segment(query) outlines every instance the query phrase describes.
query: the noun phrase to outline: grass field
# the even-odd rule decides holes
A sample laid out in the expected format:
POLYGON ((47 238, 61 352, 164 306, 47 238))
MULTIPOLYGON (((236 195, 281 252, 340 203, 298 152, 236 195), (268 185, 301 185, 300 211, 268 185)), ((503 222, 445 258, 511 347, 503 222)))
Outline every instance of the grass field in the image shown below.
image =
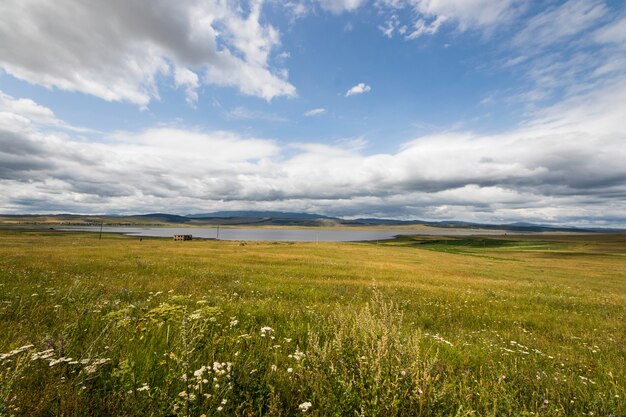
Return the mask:
POLYGON ((608 235, 448 238, 408 237, 381 243, 271 243, 211 241, 176 242, 169 240, 106 235, 99 241, 96 234, 0 230, 0 415, 46 416, 287 415, 347 416, 467 416, 626 416, 626 235, 608 235))

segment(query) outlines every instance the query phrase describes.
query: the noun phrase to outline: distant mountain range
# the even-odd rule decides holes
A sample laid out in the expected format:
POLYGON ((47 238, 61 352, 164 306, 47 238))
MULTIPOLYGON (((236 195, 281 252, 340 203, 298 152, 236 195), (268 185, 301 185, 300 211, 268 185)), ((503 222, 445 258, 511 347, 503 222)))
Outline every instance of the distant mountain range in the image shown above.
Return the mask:
POLYGON ((624 232, 624 229, 556 227, 544 224, 537 224, 522 222, 507 224, 485 224, 451 220, 438 222, 415 220, 402 220, 371 218, 362 218, 349 220, 316 214, 293 212, 267 211, 218 211, 214 212, 179 215, 163 213, 155 213, 136 215, 87 215, 65 214, 43 215, 0 215, 0 224, 23 224, 46 225, 62 224, 67 225, 90 225, 104 223, 108 225, 129 225, 152 226, 180 225, 197 226, 216 225, 249 226, 271 225, 276 226, 328 227, 353 226, 403 226, 420 225, 439 228, 449 228, 500 230, 505 230, 513 232, 540 232, 544 231, 561 232, 624 232))
POLYGON ((185 216, 189 218, 252 218, 250 217, 259 218, 264 218, 269 217, 269 218, 292 219, 334 219, 334 218, 322 215, 305 213, 272 211, 219 211, 217 212, 194 214, 189 214, 185 216))

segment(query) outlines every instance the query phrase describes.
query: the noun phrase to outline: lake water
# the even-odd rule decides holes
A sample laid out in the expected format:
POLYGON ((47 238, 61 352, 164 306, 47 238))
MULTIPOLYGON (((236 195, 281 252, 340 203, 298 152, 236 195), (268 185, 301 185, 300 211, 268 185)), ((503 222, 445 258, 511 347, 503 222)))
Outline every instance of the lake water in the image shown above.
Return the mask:
MULTIPOLYGON (((463 232, 451 230, 435 231, 403 230, 336 230, 314 229, 286 229, 252 228, 219 228, 219 240, 267 241, 294 241, 307 242, 322 241, 331 242, 370 241, 391 239, 398 235, 447 235, 466 236, 478 234, 474 232, 463 232)), ((217 237, 218 229, 213 227, 183 228, 161 227, 103 227, 102 231, 108 233, 121 233, 127 235, 142 237, 172 237, 176 234, 191 234, 195 238, 213 239, 217 237)), ((73 230, 99 232, 101 227, 68 227, 58 229, 68 231, 73 230)), ((500 232, 482 232, 479 234, 503 234, 500 232)))

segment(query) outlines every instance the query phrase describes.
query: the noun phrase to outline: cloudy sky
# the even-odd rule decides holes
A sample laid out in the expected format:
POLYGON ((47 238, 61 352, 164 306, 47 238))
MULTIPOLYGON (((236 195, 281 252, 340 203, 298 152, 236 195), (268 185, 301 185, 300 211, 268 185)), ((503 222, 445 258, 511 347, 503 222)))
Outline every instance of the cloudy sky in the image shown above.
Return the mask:
POLYGON ((452 219, 495 223, 521 221, 575 225, 626 226, 626 3, 621 1, 583 0, 530 2, 521 0, 196 0, 177 2, 164 0, 3 0, 0 4, 0 213, 189 213, 245 209, 299 211, 349 217, 367 216, 434 220, 452 219))

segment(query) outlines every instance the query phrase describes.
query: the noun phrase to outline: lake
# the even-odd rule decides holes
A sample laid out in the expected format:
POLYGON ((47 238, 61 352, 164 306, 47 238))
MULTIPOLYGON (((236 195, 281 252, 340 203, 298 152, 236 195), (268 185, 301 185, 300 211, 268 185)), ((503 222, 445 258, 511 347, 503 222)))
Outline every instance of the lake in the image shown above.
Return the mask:
MULTIPOLYGON (((391 239, 398 235, 443 235, 466 236, 479 234, 499 235, 503 232, 478 232, 449 230, 435 231, 405 230, 339 230, 317 229, 281 229, 259 228, 226 228, 220 227, 219 232, 219 240, 268 241, 290 241, 311 242, 318 241, 333 242, 370 241, 391 239)), ((213 239, 217 237, 218 230, 214 227, 181 228, 167 227, 103 227, 102 231, 108 233, 121 233, 127 235, 142 237, 172 237, 176 234, 191 234, 194 238, 213 239)), ((78 226, 61 228, 57 230, 99 232, 101 227, 82 227, 78 226)))

